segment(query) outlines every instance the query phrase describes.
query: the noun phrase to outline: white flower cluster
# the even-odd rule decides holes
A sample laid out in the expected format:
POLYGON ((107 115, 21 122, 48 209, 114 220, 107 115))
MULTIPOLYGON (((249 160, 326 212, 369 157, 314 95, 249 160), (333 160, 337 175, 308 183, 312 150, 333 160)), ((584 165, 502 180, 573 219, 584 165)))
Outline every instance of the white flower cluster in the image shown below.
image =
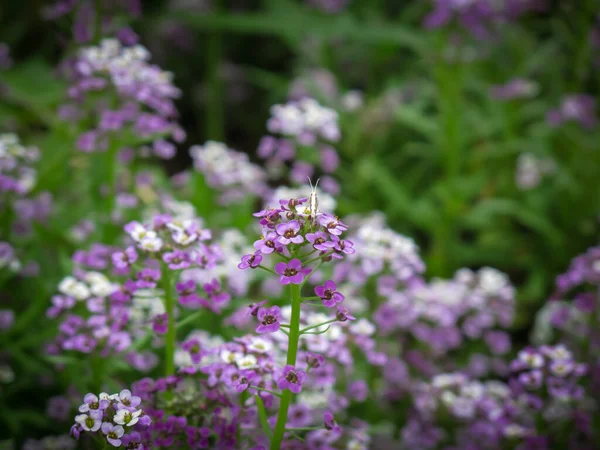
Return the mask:
POLYGON ((556 171, 556 165, 552 159, 548 158, 540 158, 531 153, 522 153, 518 158, 515 176, 515 180, 518 187, 522 190, 528 190, 537 187, 540 183, 544 176, 551 174, 556 171))
POLYGON ((204 175, 208 184, 212 187, 223 191, 222 198, 225 204, 241 200, 250 193, 259 194, 265 189, 266 174, 262 168, 250 161, 247 154, 230 149, 224 143, 209 141, 202 146, 197 145, 190 148, 189 152, 194 162, 195 169, 204 175))
POLYGON ((72 276, 67 276, 59 283, 58 288, 59 292, 65 295, 73 298, 78 301, 84 301, 91 297, 107 297, 119 289, 119 285, 115 283, 111 283, 107 277, 101 273, 97 272, 86 272, 80 280, 72 276))
POLYGON ((414 398, 416 408, 423 417, 430 418, 442 408, 446 409, 454 417, 461 420, 471 420, 478 416, 486 420, 494 421, 502 415, 504 404, 509 401, 510 393, 509 387, 504 382, 494 381, 482 382, 470 379, 461 373, 445 373, 434 376, 430 383, 421 383, 416 386, 416 394, 414 398))
MULTIPOLYGON (((198 241, 210 239, 211 235, 210 231, 201 228, 197 221, 191 219, 187 219, 182 221, 171 221, 165 224, 167 230, 171 240, 177 245, 181 247, 187 247, 198 241)), ((134 221, 129 223, 125 226, 125 230, 129 235, 137 244, 138 248, 145 251, 153 253, 161 251, 164 246, 164 241, 155 230, 150 227, 145 226, 138 222, 134 221)))
POLYGON ((267 127, 270 132, 296 138, 301 144, 308 145, 314 144, 318 138, 333 142, 337 142, 341 135, 338 123, 338 115, 335 110, 322 106, 315 100, 311 98, 304 98, 300 100, 272 106, 271 111, 271 117, 267 123, 267 127))
POLYGON ((357 224, 353 224, 351 219, 351 228, 357 231, 348 239, 354 242, 356 251, 355 255, 350 255, 350 259, 359 260, 363 271, 368 275, 373 275, 381 272, 388 265, 393 274, 400 280, 407 280, 422 273, 425 267, 419 255, 419 248, 412 239, 402 235, 387 227, 384 216, 378 212, 359 219, 357 224))
POLYGON ((99 46, 88 47, 81 50, 80 57, 77 68, 81 75, 87 76, 107 74, 118 90, 132 96, 142 103, 146 103, 154 98, 177 98, 181 92, 172 83, 172 73, 164 71, 154 65, 149 65, 150 54, 146 48, 140 45, 125 47, 116 39, 103 39, 99 46))
POLYGON ((26 194, 32 190, 36 183, 37 177, 37 171, 30 166, 39 160, 40 156, 39 150, 35 147, 26 147, 20 144, 19 138, 14 134, 0 134, 0 192, 13 192, 21 195, 26 194))

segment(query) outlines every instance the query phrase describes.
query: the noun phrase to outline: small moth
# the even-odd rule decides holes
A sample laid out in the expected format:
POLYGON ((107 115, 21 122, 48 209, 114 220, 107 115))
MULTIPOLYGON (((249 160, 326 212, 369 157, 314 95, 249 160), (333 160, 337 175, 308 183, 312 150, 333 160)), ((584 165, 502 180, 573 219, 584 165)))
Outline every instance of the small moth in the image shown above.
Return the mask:
POLYGON ((314 187, 313 186, 310 177, 307 177, 310 183, 311 191, 309 198, 309 214, 312 221, 316 221, 318 210, 318 199, 317 188, 320 178, 317 181, 314 187))

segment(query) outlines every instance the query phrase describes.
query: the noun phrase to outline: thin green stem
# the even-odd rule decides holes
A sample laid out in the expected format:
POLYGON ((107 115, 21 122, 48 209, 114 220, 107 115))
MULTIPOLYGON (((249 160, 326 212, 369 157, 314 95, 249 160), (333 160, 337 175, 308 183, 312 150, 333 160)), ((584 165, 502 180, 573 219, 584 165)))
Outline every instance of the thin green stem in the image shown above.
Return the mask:
POLYGON ((301 300, 302 302, 306 302, 307 301, 321 299, 321 297, 315 296, 311 296, 309 297, 302 297, 301 300))
POLYGON ((161 282, 164 292, 164 298, 165 308, 168 318, 168 328, 165 337, 165 376, 169 376, 175 374, 174 355, 176 343, 176 328, 174 314, 174 302, 175 302, 172 283, 172 275, 167 265, 163 263, 162 268, 162 273, 161 282))
POLYGON ((264 266, 260 265, 257 266, 257 267, 270 273, 278 276, 280 275, 278 274, 272 270, 264 266))
POLYGON ((287 428, 286 431, 307 431, 320 430, 324 428, 322 427, 297 427, 295 428, 287 428))
POLYGON ((305 266, 317 260, 324 258, 334 253, 332 252, 322 255, 318 256, 307 261, 303 263, 303 266, 305 266))
POLYGON ((313 329, 315 329, 325 325, 333 323, 338 321, 338 319, 337 318, 319 324, 307 327, 299 331, 300 336, 301 335, 304 334, 313 329))
POLYGON ((255 386, 249 386, 248 390, 249 389, 254 389, 260 391, 266 392, 275 396, 280 397, 283 395, 274 391, 262 388, 255 386))
POLYGON ((278 252, 274 252, 273 254, 279 256, 286 261, 290 262, 292 258, 288 257, 287 256, 283 254, 278 252))
POLYGON ((320 261, 317 265, 304 279, 300 286, 300 289, 304 286, 309 279, 319 268, 323 263, 323 261, 320 261))
MULTIPOLYGON (((291 284, 290 289, 291 303, 292 307, 290 329, 286 363, 295 367, 297 354, 300 328, 300 311, 301 307, 300 286, 291 284)), ((285 389, 282 394, 276 423, 270 448, 272 450, 279 450, 284 436, 289 406, 292 398, 292 393, 289 389, 285 389)))

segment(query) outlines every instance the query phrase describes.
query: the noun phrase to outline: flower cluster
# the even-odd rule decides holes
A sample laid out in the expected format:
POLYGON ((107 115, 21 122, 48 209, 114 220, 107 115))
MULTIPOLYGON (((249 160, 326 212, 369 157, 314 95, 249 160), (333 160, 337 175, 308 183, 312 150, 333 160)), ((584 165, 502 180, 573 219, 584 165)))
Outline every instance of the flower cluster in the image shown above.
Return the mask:
POLYGON ((578 256, 573 259, 567 272, 558 276, 556 280, 557 292, 554 296, 559 296, 565 294, 572 289, 578 286, 586 284, 597 286, 600 282, 600 247, 592 247, 583 254, 578 256))
POLYGON ((419 283, 421 274, 425 271, 425 266, 419 255, 417 246, 412 239, 402 235, 387 227, 383 215, 375 213, 359 219, 349 219, 356 232, 351 236, 357 251, 350 259, 353 265, 340 266, 339 272, 346 273, 345 277, 357 284, 364 283, 368 277, 375 275, 389 275, 399 283, 409 285, 414 282, 419 283))
POLYGON ((231 150, 224 144, 208 140, 203 146, 194 146, 190 148, 190 154, 194 162, 194 168, 205 176, 207 184, 221 192, 221 202, 225 204, 234 203, 244 199, 250 193, 255 195, 262 196, 267 192, 266 175, 262 168, 250 162, 247 154, 231 150))
POLYGON ((522 78, 513 78, 505 84, 492 86, 490 89, 490 96, 498 100, 508 101, 516 99, 528 99, 536 96, 539 91, 539 86, 536 82, 522 78))
MULTIPOLYGON (((314 175, 316 164, 327 174, 335 172, 340 162, 338 152, 329 144, 339 141, 341 137, 338 121, 338 115, 335 110, 321 105, 314 99, 308 97, 304 97, 296 101, 291 101, 283 105, 274 105, 271 109, 271 117, 267 124, 268 131, 285 137, 280 139, 270 135, 265 136, 259 144, 258 156, 263 159, 267 159, 267 165, 271 175, 279 175, 280 169, 286 161, 294 161, 290 175, 291 180, 297 184, 304 184, 307 177, 314 175)), ((321 184, 326 192, 336 193, 339 189, 338 184, 330 175, 322 177, 321 184)))
POLYGON ((137 43, 138 37, 129 27, 118 27, 122 22, 120 15, 139 17, 141 13, 141 0, 127 0, 116 2, 109 0, 101 0, 97 2, 70 0, 55 0, 42 10, 42 16, 47 20, 58 20, 65 16, 74 13, 72 24, 73 37, 77 43, 85 43, 93 40, 95 32, 104 35, 115 33, 124 44, 131 45, 137 43))
POLYGON ((71 434, 78 440, 83 433, 93 433, 105 439, 107 443, 114 447, 123 447, 128 449, 141 450, 145 448, 141 441, 140 431, 148 427, 152 422, 151 418, 140 408, 141 398, 133 395, 127 388, 118 393, 110 395, 106 393, 95 394, 91 393, 86 394, 79 408, 80 415, 75 416, 75 423, 71 429, 71 434))
POLYGON ((546 118, 548 123, 553 126, 557 127, 569 122, 574 122, 586 129, 592 129, 597 125, 598 121, 596 110, 596 101, 594 97, 586 94, 572 94, 564 96, 559 108, 548 111, 546 118))
POLYGON ((540 427, 545 423, 558 423, 572 420, 577 423, 578 434, 571 436, 571 444, 578 442, 582 445, 589 433, 589 414, 583 401, 581 377, 586 371, 585 366, 575 363, 569 351, 564 346, 546 347, 538 349, 524 349, 511 364, 512 374, 509 384, 494 380, 482 382, 461 373, 447 373, 436 375, 428 382, 417 383, 412 390, 413 402, 416 414, 405 426, 402 432, 404 444, 413 449, 436 448, 443 443, 457 449, 468 449, 473 441, 485 441, 485 448, 502 448, 509 443, 521 442, 524 448, 552 448, 532 445, 541 442, 558 444, 562 438, 557 429, 540 427), (453 437, 444 433, 439 425, 452 421, 453 437))
POLYGON ((516 183, 519 188, 523 190, 527 190, 532 189, 538 186, 544 176, 551 174, 556 170, 556 166, 553 160, 548 158, 540 158, 531 153, 523 153, 518 156, 515 177, 516 183))
POLYGON ((40 151, 35 147, 27 147, 21 144, 18 137, 13 134, 0 134, 0 192, 3 198, 8 195, 23 196, 27 194, 32 190, 36 183, 37 172, 33 166, 40 158, 40 151))
POLYGON ((459 25, 478 37, 485 37, 489 35, 489 29, 492 25, 505 22, 506 20, 513 19, 530 12, 543 11, 546 6, 546 0, 507 0, 503 1, 481 0, 434 0, 435 5, 433 10, 424 18, 424 26, 429 29, 444 27, 456 19, 459 25))
POLYGON ((87 108, 91 108, 91 113, 95 115, 96 127, 80 135, 77 142, 77 147, 84 152, 105 151, 112 145, 111 140, 112 133, 128 128, 136 137, 129 145, 134 146, 148 142, 152 143, 151 147, 142 147, 143 153, 154 152, 157 156, 167 159, 173 157, 176 150, 174 144, 164 139, 170 135, 177 143, 185 140, 185 133, 173 120, 178 115, 173 100, 180 96, 180 91, 171 82, 172 75, 147 62, 151 56, 143 46, 124 47, 116 39, 104 39, 99 46, 94 46, 82 49, 75 66, 75 80, 69 90, 69 97, 76 103, 63 106, 61 110, 61 116, 66 119, 76 119, 85 116, 87 108), (118 100, 118 107, 110 107, 101 103, 91 105, 85 101, 97 92, 113 92, 118 100))
MULTIPOLYGON (((60 332, 52 351, 75 351, 85 353, 99 351, 103 354, 127 352, 132 342, 132 336, 141 333, 151 322, 155 333, 166 334, 168 327, 168 315, 175 315, 175 305, 166 299, 174 297, 183 308, 190 309, 205 308, 218 312, 229 303, 230 296, 222 287, 218 280, 207 275, 222 260, 219 247, 206 241, 211 238, 210 230, 202 228, 200 220, 175 221, 167 213, 154 216, 150 226, 133 221, 124 227, 134 245, 121 249, 97 244, 92 246, 88 252, 78 251, 73 258, 76 265, 72 275, 62 280, 58 287, 59 294, 52 297, 52 305, 46 313, 51 317, 61 317, 60 332)), ((156 357, 140 358, 135 352, 127 354, 130 361, 139 361, 146 370, 156 364, 156 357)))

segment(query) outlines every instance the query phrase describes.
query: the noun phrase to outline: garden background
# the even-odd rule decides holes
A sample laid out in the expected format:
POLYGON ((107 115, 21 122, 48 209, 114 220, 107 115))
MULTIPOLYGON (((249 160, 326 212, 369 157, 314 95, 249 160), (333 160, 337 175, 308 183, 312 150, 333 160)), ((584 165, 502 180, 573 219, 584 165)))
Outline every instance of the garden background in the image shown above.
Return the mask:
MULTIPOLYGON (((510 333, 512 357, 529 344, 570 342, 579 359, 598 365, 598 299, 582 308, 583 289, 568 295, 566 286, 600 282, 600 255, 592 250, 577 265, 570 262, 598 243, 600 212, 600 140, 596 98, 600 85, 600 5, 594 0, 439 0, 415 1, 373 0, 293 0, 25 1, 0 4, 0 133, 14 133, 23 145, 39 147, 39 155, 19 155, 19 163, 35 172, 18 172, 27 187, 12 188, 8 180, 15 160, 1 164, 0 196, 0 447, 58 448, 33 439, 68 433, 77 410, 76 398, 143 378, 125 367, 111 372, 105 366, 127 364, 154 378, 162 369, 132 362, 122 349, 112 356, 56 348, 64 316, 48 312, 60 282, 82 263, 72 256, 94 245, 123 246, 123 225, 147 217, 147 211, 173 212, 166 200, 187 204, 223 242, 234 238, 214 230, 235 230, 236 248, 230 248, 228 267, 221 272, 232 300, 218 312, 224 318, 270 291, 261 276, 234 287, 238 260, 259 236, 254 216, 276 192, 284 197, 311 194, 310 182, 319 179, 321 211, 335 213, 355 231, 371 219, 382 229, 413 239, 426 269, 411 268, 426 283, 456 278, 457 270, 492 267, 505 274, 515 289, 510 324, 497 326, 510 333), (174 88, 160 93, 170 100, 153 103, 142 97, 143 80, 128 94, 98 84, 77 65, 81 50, 116 37, 124 48, 140 44, 147 49, 149 61, 173 76, 156 76, 174 88), (335 112, 335 131, 324 128, 310 136, 285 130, 285 120, 298 119, 272 107, 310 98, 335 112), (132 99, 168 121, 169 129, 144 132, 121 118, 112 126, 102 112, 129 106, 132 99), (212 147, 207 141, 219 141, 240 154, 202 159, 201 152, 212 147), (561 283, 560 275, 581 269, 583 274, 561 283), (54 409, 66 409, 64 421, 54 409)), ((378 379, 366 361, 355 361, 354 368, 370 387, 365 409, 351 402, 344 415, 371 423, 370 436, 383 436, 372 448, 430 448, 402 440, 402 428, 412 413, 410 394, 377 411, 378 379)), ((388 331, 381 340, 402 341, 404 350, 380 350, 398 356, 410 346, 444 365, 423 378, 469 366, 474 354, 481 355, 484 338, 466 337, 456 348, 433 351, 422 349, 432 345, 416 331, 402 329, 400 338, 388 331)), ((377 312, 393 303, 379 286, 385 275, 399 276, 394 265, 369 272, 363 281, 352 287, 365 302, 361 315, 383 330, 377 312)), ((240 335, 230 323, 209 314, 183 316, 185 330, 200 329, 228 340, 240 335)), ((14 141, 6 134, 0 149, 6 151, 14 141)), ((550 449, 571 439, 546 441, 550 449)), ((510 373, 500 371, 500 380, 509 381, 510 373)), ((376 245, 364 239, 365 253, 376 245)), ((132 332, 134 348, 142 338, 132 332)))

